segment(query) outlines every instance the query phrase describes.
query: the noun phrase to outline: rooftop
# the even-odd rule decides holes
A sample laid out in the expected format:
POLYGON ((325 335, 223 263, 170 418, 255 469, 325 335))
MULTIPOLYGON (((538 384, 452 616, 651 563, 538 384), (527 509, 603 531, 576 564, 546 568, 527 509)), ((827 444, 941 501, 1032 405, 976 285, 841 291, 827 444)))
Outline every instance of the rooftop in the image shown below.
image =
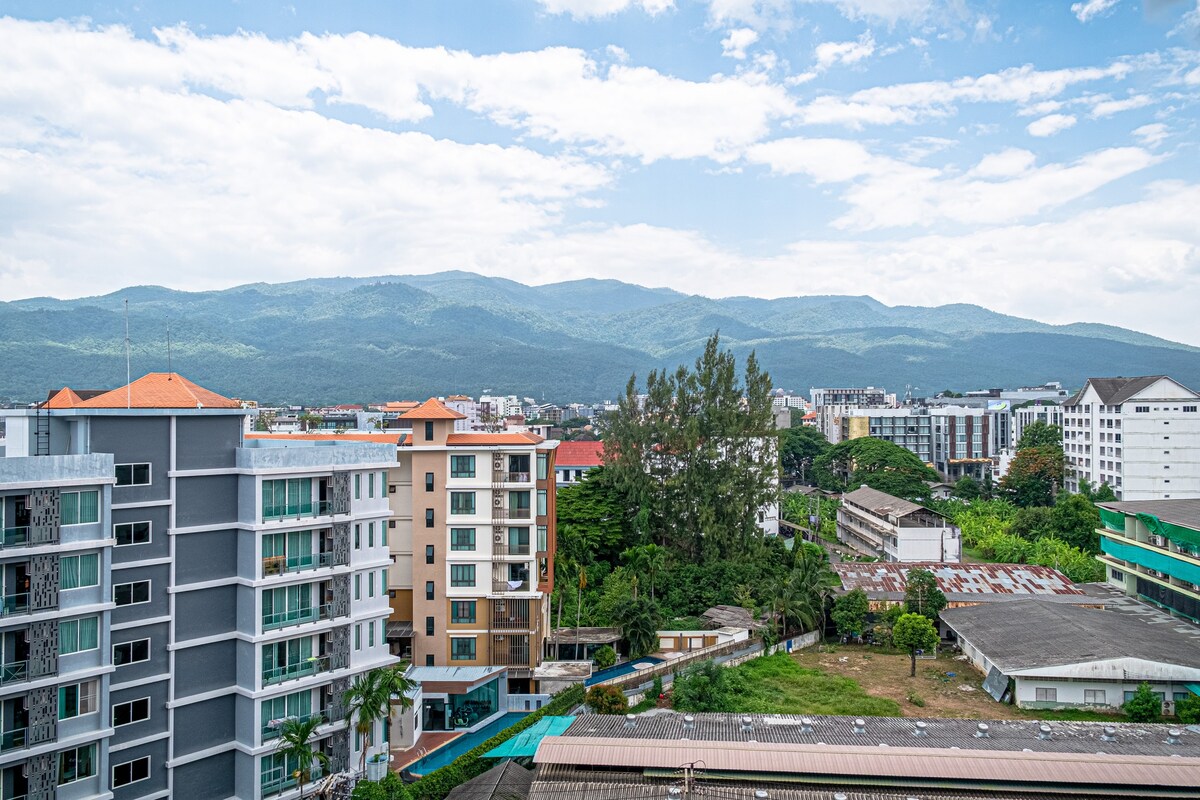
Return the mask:
POLYGON ((1200 669, 1200 651, 1195 641, 1137 617, 1102 610, 1031 600, 1014 601, 1006 605, 1002 614, 982 606, 964 607, 944 610, 940 615, 943 622, 967 640, 1004 673, 1089 662, 1129 659, 1200 669))
POLYGON ((61 397, 63 403, 71 402, 71 394, 79 401, 60 407, 89 409, 162 408, 241 408, 240 403, 204 388, 176 373, 150 373, 123 387, 105 392, 86 399, 76 391, 64 396, 66 390, 55 395, 55 402, 61 397))
POLYGON ((253 432, 245 434, 244 439, 249 440, 311 441, 332 441, 365 442, 393 444, 398 444, 408 432, 375 432, 353 431, 344 433, 326 432, 253 432))
POLYGON ((436 398, 431 398, 423 403, 401 414, 400 418, 405 419, 428 420, 453 420, 466 419, 465 415, 448 408, 436 398))
POLYGON ((1078 404, 1086 392, 1089 385, 1094 389, 1099 397, 1101 404, 1108 405, 1119 405, 1123 403, 1161 380, 1174 380, 1165 375, 1155 375, 1151 376, 1099 378, 1089 378, 1081 390, 1063 404, 1067 407, 1072 407, 1078 404))
POLYGON ((474 432, 448 434, 447 445, 452 446, 504 446, 508 445, 523 446, 538 444, 546 441, 542 436, 529 432, 497 433, 474 432))
POLYGON ((1052 598, 1057 602, 1086 603, 1096 601, 1077 587, 1065 576, 1050 567, 1018 564, 915 563, 909 564, 877 562, 873 563, 840 562, 831 565, 847 591, 860 587, 875 599, 903 599, 909 569, 924 569, 933 573, 941 590, 950 601, 988 602, 1000 600, 1010 601, 1029 596, 1052 598))
POLYGON ((556 450, 556 465, 574 467, 596 467, 603 465, 604 453, 604 446, 602 441, 562 441, 556 450))
POLYGON ((534 779, 534 772, 510 760, 506 760, 476 777, 452 789, 445 800, 523 800, 528 797, 531 785, 534 779))
POLYGON ((561 628, 552 630, 547 636, 547 641, 555 643, 570 644, 578 643, 597 644, 604 644, 619 641, 622 637, 621 629, 613 627, 582 627, 578 628, 561 628))
POLYGON ((501 666, 412 666, 407 670, 406 677, 417 682, 451 682, 474 683, 504 672, 508 668, 501 666))
POLYGON ((765 623, 755 618, 751 612, 740 606, 724 605, 719 605, 710 608, 701 615, 712 627, 720 629, 729 628, 741 630, 756 630, 765 626, 765 623))
POLYGON ((865 486, 843 495, 843 502, 851 503, 879 515, 898 517, 904 517, 919 511, 928 511, 925 507, 865 486))
POLYGON ((1200 530, 1200 499, 1167 499, 1157 500, 1101 502, 1098 506, 1131 515, 1142 514, 1151 514, 1163 522, 1193 529, 1200 530))

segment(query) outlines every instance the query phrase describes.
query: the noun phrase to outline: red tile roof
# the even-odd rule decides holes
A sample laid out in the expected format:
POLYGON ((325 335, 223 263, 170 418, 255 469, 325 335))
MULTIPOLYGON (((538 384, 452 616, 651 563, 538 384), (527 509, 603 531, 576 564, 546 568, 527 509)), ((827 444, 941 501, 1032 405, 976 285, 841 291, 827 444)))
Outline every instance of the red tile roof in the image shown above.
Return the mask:
POLYGON ((239 408, 241 404, 202 387, 176 373, 150 373, 126 386, 112 390, 75 404, 76 408, 239 408))
POLYGON ((603 465, 604 451, 603 441, 563 441, 557 446, 555 460, 556 466, 583 467, 594 467, 603 465))
POLYGON ((447 438, 447 445, 454 446, 486 446, 525 445, 538 444, 545 441, 543 437, 529 432, 519 432, 517 433, 452 433, 447 438))
POLYGON ((400 419, 439 420, 451 420, 466 419, 465 415, 448 408, 435 398, 431 398, 425 402, 401 415, 400 419))
POLYGON ((52 397, 47 400, 43 405, 44 408, 53 409, 75 408, 82 400, 79 395, 68 387, 64 387, 52 397))

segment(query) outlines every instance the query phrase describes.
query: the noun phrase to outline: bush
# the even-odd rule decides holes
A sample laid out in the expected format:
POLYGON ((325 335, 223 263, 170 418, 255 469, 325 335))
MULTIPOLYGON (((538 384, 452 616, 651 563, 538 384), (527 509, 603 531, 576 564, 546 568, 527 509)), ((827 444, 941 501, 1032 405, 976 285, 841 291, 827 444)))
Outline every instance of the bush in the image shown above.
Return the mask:
POLYGON ((386 790, 377 782, 366 780, 360 780, 355 786, 351 795, 351 800, 388 800, 388 795, 386 790))
POLYGON ((652 684, 651 694, 650 696, 656 701, 664 695, 664 690, 662 676, 660 675, 656 675, 652 684))
POLYGON ((586 704, 595 712, 601 714, 625 714, 628 710, 628 702, 621 690, 614 686, 596 686, 588 691, 586 697, 586 704))
POLYGON ((1162 704, 1147 682, 1142 682, 1132 697, 1122 706, 1122 710, 1128 715, 1131 721, 1146 723, 1157 722, 1161 721, 1161 714, 1162 704))
POLYGON ((602 670, 612 666, 616 663, 617 656, 615 651, 610 645, 604 645, 596 649, 593 658, 598 668, 602 670))
POLYGON ((919 707, 923 707, 927 704, 924 699, 914 691, 909 691, 906 697, 908 702, 913 705, 919 707))
POLYGON ((386 793, 387 800, 408 800, 409 795, 407 787, 397 773, 390 772, 380 781, 380 785, 386 793))
POLYGON ((1190 725, 1200 724, 1200 696, 1190 695, 1188 697, 1178 701, 1175 703, 1176 713, 1180 722, 1190 725))

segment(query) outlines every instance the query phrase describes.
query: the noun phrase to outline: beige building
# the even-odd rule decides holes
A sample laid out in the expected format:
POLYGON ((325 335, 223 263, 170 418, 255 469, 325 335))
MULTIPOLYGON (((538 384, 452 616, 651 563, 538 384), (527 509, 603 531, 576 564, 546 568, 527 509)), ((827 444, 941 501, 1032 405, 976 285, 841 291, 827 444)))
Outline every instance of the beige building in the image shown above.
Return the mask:
POLYGON ((555 443, 531 433, 456 432, 455 425, 463 416, 434 398, 401 415, 413 432, 400 440, 397 464, 389 474, 389 496, 392 512, 388 539, 394 562, 388 574, 392 612, 389 639, 401 656, 408 652, 416 666, 508 666, 509 692, 528 692, 532 670, 540 664, 549 627, 549 598, 552 592, 555 543, 555 443))

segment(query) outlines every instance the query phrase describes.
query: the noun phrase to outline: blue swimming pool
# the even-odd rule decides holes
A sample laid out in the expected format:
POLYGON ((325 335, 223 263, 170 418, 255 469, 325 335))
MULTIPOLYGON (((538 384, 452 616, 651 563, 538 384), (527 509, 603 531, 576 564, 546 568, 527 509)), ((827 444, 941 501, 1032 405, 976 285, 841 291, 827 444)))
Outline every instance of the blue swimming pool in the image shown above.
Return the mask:
POLYGON ((407 771, 419 776, 425 775, 452 762, 462 755, 498 733, 515 724, 528 714, 526 712, 509 712, 481 729, 460 736, 406 768, 407 771))
POLYGON ((626 675, 635 671, 637 665, 651 665, 662 663, 661 659, 650 657, 646 657, 614 666, 594 673, 585 682, 585 686, 591 686, 603 681, 616 677, 626 675))

